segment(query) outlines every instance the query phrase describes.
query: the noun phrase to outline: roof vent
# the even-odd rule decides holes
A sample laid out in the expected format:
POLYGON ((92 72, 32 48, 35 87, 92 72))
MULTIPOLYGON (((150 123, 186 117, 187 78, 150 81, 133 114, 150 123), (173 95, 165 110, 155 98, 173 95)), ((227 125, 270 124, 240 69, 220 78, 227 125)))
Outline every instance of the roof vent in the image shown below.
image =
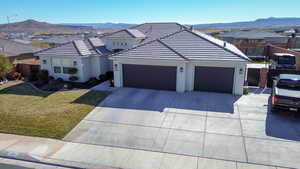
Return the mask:
POLYGON ((190 26, 190 31, 193 31, 193 25, 190 26))
POLYGON ((224 42, 223 47, 226 48, 226 44, 227 46, 226 42, 224 42))

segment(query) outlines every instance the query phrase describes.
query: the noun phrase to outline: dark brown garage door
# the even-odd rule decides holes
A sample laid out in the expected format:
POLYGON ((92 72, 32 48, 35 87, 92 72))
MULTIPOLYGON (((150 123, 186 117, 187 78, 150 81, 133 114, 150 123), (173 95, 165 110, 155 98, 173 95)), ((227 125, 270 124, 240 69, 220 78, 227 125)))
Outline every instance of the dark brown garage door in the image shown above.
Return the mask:
POLYGON ((234 68, 213 67, 195 67, 195 73, 194 90, 202 91, 217 92, 232 93, 233 87, 234 72, 234 68))
POLYGON ((176 75, 177 69, 174 65, 174 67, 170 66, 157 66, 141 65, 137 65, 123 64, 123 86, 125 87, 142 88, 152 89, 165 90, 176 90, 176 75))

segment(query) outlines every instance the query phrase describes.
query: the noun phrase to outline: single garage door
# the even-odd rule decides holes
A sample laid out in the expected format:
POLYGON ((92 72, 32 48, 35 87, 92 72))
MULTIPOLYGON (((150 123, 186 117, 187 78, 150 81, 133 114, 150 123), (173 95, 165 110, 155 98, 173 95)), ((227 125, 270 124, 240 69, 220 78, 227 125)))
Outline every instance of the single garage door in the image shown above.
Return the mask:
POLYGON ((123 86, 125 87, 142 88, 152 89, 163 90, 176 90, 176 79, 177 67, 175 66, 159 66, 139 65, 123 64, 123 86))
POLYGON ((201 91, 217 92, 232 93, 233 88, 234 76, 234 68, 213 67, 195 67, 195 69, 194 90, 201 91))

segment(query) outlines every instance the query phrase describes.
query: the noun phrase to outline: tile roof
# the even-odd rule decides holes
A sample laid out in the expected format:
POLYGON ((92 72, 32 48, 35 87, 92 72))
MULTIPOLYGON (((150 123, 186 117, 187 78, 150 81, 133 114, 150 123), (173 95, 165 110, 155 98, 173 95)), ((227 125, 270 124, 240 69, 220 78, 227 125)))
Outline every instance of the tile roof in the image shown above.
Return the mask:
POLYGON ((91 39, 81 40, 77 40, 52 48, 51 48, 37 52, 35 55, 42 56, 65 56, 76 57, 94 55, 102 56, 111 54, 111 52, 106 49, 103 42, 99 39, 93 38, 89 38, 91 39))
POLYGON ((219 35, 217 36, 222 37, 228 37, 244 39, 263 39, 269 37, 286 37, 274 32, 267 31, 255 30, 248 30, 246 31, 236 31, 226 32, 219 35))
POLYGON ((41 50, 41 48, 28 44, 26 44, 10 40, 2 39, 0 37, 0 52, 4 53, 4 55, 9 57, 12 56, 17 56, 21 54, 29 53, 33 53, 41 50))
POLYGON ((141 43, 145 43, 162 37, 175 32, 185 29, 187 29, 186 27, 177 23, 146 23, 132 27, 128 29, 123 29, 116 32, 115 32, 101 36, 101 38, 103 37, 118 38, 122 37, 129 38, 127 37, 138 38, 145 38, 145 40, 141 41, 141 43))
POLYGON ((198 33, 193 32, 185 29, 166 36, 156 40, 154 40, 136 47, 132 49, 126 50, 111 56, 121 58, 123 57, 128 58, 140 58, 161 59, 161 57, 156 55, 163 55, 162 59, 174 59, 174 57, 169 58, 165 55, 169 54, 165 50, 169 49, 169 52, 172 52, 178 56, 183 59, 188 60, 201 60, 218 61, 216 60, 225 61, 249 61, 250 59, 241 52, 234 46, 226 42, 226 46, 222 46, 225 42, 216 39, 210 36, 204 34, 198 33), (152 53, 151 50, 164 50, 164 52, 158 53, 152 53), (153 48, 153 43, 157 44, 159 43, 163 45, 156 45, 156 48, 153 48))
POLYGON ((145 38, 146 36, 145 34, 140 31, 136 29, 124 29, 114 32, 101 36, 102 37, 117 38, 121 38, 119 37, 126 38, 145 38))
POLYGON ((132 58, 137 59, 135 58, 142 59, 154 59, 173 60, 187 60, 182 55, 175 51, 171 49, 164 43, 158 39, 147 43, 145 43, 137 47, 130 49, 125 52, 121 52, 121 54, 116 54, 112 56, 118 58, 132 58))
POLYGON ((163 23, 146 23, 132 27, 131 29, 136 29, 140 31, 145 34, 147 38, 145 42, 147 42, 155 39, 160 38, 169 34, 185 29, 187 29, 186 27, 180 24, 171 22, 164 22, 166 23, 161 22, 163 23))

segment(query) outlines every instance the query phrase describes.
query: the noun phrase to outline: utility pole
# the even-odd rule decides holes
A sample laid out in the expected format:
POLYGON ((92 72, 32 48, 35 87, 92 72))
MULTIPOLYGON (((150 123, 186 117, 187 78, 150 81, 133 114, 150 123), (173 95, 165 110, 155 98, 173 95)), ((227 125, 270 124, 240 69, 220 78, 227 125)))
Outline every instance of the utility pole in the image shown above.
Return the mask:
POLYGON ((11 18, 19 16, 17 15, 16 13, 15 15, 7 16, 6 15, 7 23, 7 28, 9 32, 10 17, 11 18))

